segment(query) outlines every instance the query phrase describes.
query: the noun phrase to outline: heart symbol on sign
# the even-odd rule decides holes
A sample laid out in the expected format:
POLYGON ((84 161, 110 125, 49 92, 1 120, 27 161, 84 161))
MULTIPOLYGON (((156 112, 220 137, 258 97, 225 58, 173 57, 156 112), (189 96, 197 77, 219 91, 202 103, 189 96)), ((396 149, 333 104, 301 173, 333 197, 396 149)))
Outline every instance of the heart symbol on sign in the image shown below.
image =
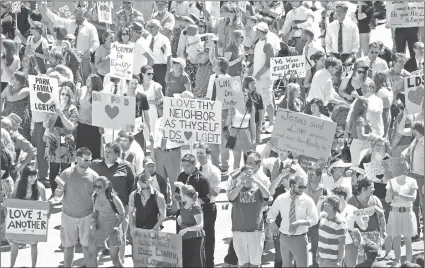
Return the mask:
POLYGON ((380 175, 375 175, 375 176, 378 180, 382 180, 384 176, 384 174, 378 174, 380 175))
POLYGON ((408 100, 413 103, 417 105, 420 105, 423 100, 425 91, 423 87, 424 86, 419 86, 415 89, 417 90, 413 90, 408 93, 408 100))
POLYGON ((188 140, 192 137, 192 132, 186 131, 184 133, 185 138, 188 140))
POLYGON ((108 116, 112 119, 114 119, 119 113, 119 108, 116 106, 112 108, 110 105, 106 105, 105 107, 105 111, 108 116))
POLYGON ((48 93, 39 92, 38 91, 37 96, 43 103, 46 103, 49 99, 50 101, 50 94, 48 93))

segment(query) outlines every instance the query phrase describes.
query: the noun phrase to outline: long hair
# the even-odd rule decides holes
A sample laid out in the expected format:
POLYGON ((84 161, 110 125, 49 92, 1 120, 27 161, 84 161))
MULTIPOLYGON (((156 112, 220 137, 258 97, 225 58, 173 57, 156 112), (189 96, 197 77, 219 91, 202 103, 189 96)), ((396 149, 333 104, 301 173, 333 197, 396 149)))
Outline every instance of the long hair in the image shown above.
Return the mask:
POLYGON ((322 100, 317 98, 313 98, 310 102, 308 106, 308 114, 312 114, 311 107, 311 105, 315 104, 316 105, 319 107, 319 110, 321 114, 324 114, 324 105, 322 100))
POLYGON ((140 83, 143 84, 143 74, 144 74, 149 70, 153 70, 153 68, 152 67, 148 65, 145 65, 141 67, 140 78, 140 83))
POLYGON ((236 30, 232 32, 231 39, 228 46, 227 46, 226 50, 235 51, 236 53, 236 57, 237 59, 240 55, 239 54, 239 44, 238 46, 237 41, 240 37, 244 36, 244 34, 242 30, 236 30))
POLYGON ((66 90, 68 92, 69 96, 67 104, 65 105, 65 109, 69 108, 72 102, 73 97, 73 93, 72 89, 68 86, 62 86, 59 91, 59 96, 62 92, 62 91, 66 90))
POLYGON ((14 59, 14 56, 16 52, 16 47, 14 41, 10 39, 7 39, 3 41, 3 45, 5 49, 5 54, 6 66, 10 66, 12 63, 14 59))
POLYGON ((37 59, 34 54, 33 56, 32 54, 30 55, 26 55, 22 56, 25 58, 26 57, 29 59, 30 65, 28 73, 30 75, 39 75, 40 73, 39 66, 37 60, 37 59))
POLYGON ((366 98, 360 97, 354 103, 352 110, 351 118, 356 119, 360 117, 366 119, 366 114, 368 107, 368 101, 366 98))
POLYGON ((119 43, 123 43, 122 35, 124 31, 125 32, 127 33, 129 38, 129 42, 131 41, 131 37, 130 32, 131 32, 129 28, 125 27, 126 28, 122 28, 118 33, 118 37, 117 35, 118 41, 119 43))
POLYGON ((377 71, 373 77, 373 81, 374 81, 376 87, 376 91, 378 91, 382 88, 386 88, 386 89, 390 90, 390 89, 387 72, 380 70, 378 71, 377 71))
POLYGON ((102 91, 103 87, 103 84, 101 78, 96 74, 92 74, 87 78, 91 80, 92 90, 91 88, 89 103, 92 103, 92 96, 91 92, 95 91, 98 92, 102 91))
MULTIPOLYGON (((287 86, 287 109, 291 110, 292 111, 297 111, 298 109, 295 104, 296 99, 295 94, 297 90, 300 90, 300 86, 298 84, 294 83, 289 83, 287 86)), ((300 112, 299 110, 298 112, 300 112)))
POLYGON ((53 32, 56 33, 56 37, 55 39, 59 41, 60 41, 64 40, 66 35, 68 34, 67 30, 64 26, 56 25, 54 26, 53 27, 53 32))
POLYGON ((105 186, 105 194, 108 200, 113 200, 113 197, 118 195, 117 194, 113 188, 112 184, 108 178, 104 176, 101 176, 97 178, 96 181, 102 181, 102 182, 105 186))
MULTIPOLYGON (((23 170, 22 174, 17 187, 16 198, 17 199, 25 199, 26 195, 27 195, 28 179, 29 176, 36 176, 38 173, 36 168, 26 166, 23 170)), ((37 200, 39 199, 38 180, 37 178, 32 186, 32 191, 31 200, 37 200)))
POLYGON ((1 139, 0 143, 1 149, 5 150, 10 156, 12 160, 12 163, 14 163, 16 159, 16 155, 14 143, 9 133, 6 129, 2 128, 1 129, 1 139))

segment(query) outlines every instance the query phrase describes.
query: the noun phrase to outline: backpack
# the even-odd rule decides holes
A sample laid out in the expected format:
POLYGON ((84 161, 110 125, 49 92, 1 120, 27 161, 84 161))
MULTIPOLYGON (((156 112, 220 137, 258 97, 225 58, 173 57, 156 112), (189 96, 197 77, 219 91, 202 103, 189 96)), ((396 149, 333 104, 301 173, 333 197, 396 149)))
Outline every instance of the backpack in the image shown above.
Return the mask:
MULTIPOLYGON (((113 210, 116 214, 120 214, 119 213, 113 201, 113 198, 109 199, 108 200, 113 210)), ((95 203, 97 196, 96 192, 93 196, 93 203, 95 203)))

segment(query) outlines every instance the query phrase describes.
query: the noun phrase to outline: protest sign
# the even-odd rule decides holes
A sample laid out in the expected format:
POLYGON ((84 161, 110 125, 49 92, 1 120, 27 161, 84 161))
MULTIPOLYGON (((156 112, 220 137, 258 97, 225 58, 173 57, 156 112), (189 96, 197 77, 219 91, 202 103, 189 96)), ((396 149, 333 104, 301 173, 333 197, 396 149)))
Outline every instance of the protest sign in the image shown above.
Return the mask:
POLYGON ((53 6, 52 7, 55 13, 60 16, 66 18, 73 16, 76 9, 76 5, 75 5, 74 1, 48 1, 48 5, 50 2, 53 6))
POLYGON ((328 158, 331 152, 331 148, 336 128, 336 123, 313 116, 284 109, 279 109, 276 116, 275 126, 271 137, 278 137, 278 147, 279 149, 288 151, 318 159, 328 158))
POLYGON ((174 141, 181 141, 188 144, 199 143, 204 143, 221 144, 222 120, 222 103, 219 101, 199 100, 191 99, 164 97, 163 122, 165 132, 164 137, 174 141))
POLYGON ((412 76, 404 78, 404 84, 405 92, 406 96, 405 101, 408 114, 412 114, 419 113, 422 111, 422 103, 424 99, 425 92, 424 87, 424 78, 423 73, 422 75, 412 76))
POLYGON ((246 11, 247 1, 238 1, 237 4, 238 8, 245 13, 246 13, 246 11))
POLYGON ((100 127, 113 129, 122 130, 129 132, 133 132, 135 129, 135 115, 136 107, 135 109, 136 102, 134 97, 129 97, 116 95, 100 92, 92 92, 92 125, 100 127))
POLYGON ((373 215, 375 212, 375 206, 372 206, 367 208, 361 209, 359 209, 354 212, 354 216, 357 218, 369 217, 373 215))
POLYGON ((4 202, 7 210, 5 221, 5 239, 28 241, 35 242, 35 241, 42 242, 47 242, 48 228, 48 214, 50 207, 48 202, 30 200, 8 199, 4 202))
POLYGON ((126 44, 113 43, 110 54, 110 76, 116 78, 128 80, 131 80, 132 76, 133 68, 133 58, 134 44, 130 44, 126 45, 126 44))
POLYGON ((244 99, 240 77, 226 77, 224 78, 218 78, 215 80, 216 88, 216 92, 217 100, 223 102, 223 109, 228 109, 234 107, 234 108, 243 109, 245 104, 244 99))
POLYGON ((270 59, 270 64, 271 80, 286 79, 284 80, 295 79, 305 77, 305 56, 290 56, 288 57, 275 57, 270 59))
POLYGON ((398 157, 400 158, 393 158, 386 160, 368 163, 365 163, 364 165, 367 176, 372 179, 373 182, 382 183, 387 183, 391 179, 403 175, 407 174, 407 166, 404 158, 398 157))
POLYGON ((30 96, 31 110, 34 112, 55 113, 55 107, 59 108, 59 96, 58 79, 54 78, 42 76, 38 76, 28 75, 28 80, 30 92, 30 96))
POLYGON ((392 28, 422 27, 423 27, 424 23, 424 5, 423 1, 413 2, 415 1, 387 1, 386 4, 386 16, 387 24, 392 28))
POLYGON ((177 234, 148 230, 136 228, 133 237, 133 257, 134 267, 183 267, 182 262, 182 236, 177 234))
POLYGON ((97 8, 98 18, 99 22, 110 24, 112 24, 112 13, 113 5, 112 1, 101 1, 97 2, 97 8))
POLYGON ((17 13, 21 12, 21 2, 19 1, 15 2, 12 2, 12 10, 11 8, 12 13, 17 13))

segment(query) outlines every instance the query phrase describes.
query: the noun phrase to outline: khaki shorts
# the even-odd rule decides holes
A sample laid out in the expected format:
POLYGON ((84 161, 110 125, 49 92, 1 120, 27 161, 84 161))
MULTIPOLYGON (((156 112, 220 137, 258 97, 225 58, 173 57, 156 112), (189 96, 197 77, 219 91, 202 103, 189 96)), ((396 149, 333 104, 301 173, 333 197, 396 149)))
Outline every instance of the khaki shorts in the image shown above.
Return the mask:
POLYGON ((273 105, 273 89, 272 85, 273 85, 271 80, 270 77, 264 77, 257 80, 256 84, 257 88, 257 92, 260 93, 263 101, 263 104, 265 108, 269 105, 273 105))
POLYGON ((240 266, 249 263, 253 265, 257 265, 257 266, 261 265, 261 259, 264 247, 265 235, 264 231, 247 232, 243 232, 233 231, 233 244, 238 260, 240 266))
POLYGON ((84 247, 89 247, 89 234, 92 216, 91 214, 88 215, 82 218, 74 218, 69 216, 62 212, 61 221, 61 228, 60 232, 62 247, 71 247, 77 244, 79 237, 80 244, 84 247))

